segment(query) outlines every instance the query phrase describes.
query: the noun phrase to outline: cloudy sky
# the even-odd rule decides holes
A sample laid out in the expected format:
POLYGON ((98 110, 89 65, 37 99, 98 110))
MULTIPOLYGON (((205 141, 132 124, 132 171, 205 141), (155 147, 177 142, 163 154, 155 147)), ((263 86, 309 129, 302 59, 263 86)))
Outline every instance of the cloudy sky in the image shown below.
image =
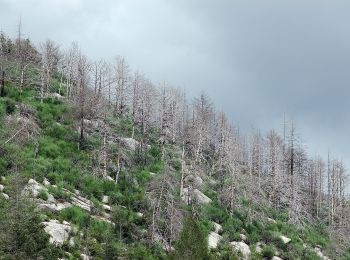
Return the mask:
POLYGON ((281 129, 284 113, 294 121, 310 154, 318 153, 325 155, 329 148, 334 155, 341 157, 350 168, 350 105, 350 1, 345 0, 198 0, 131 0, 0 0, 0 28, 11 36, 15 36, 19 17, 22 16, 23 32, 36 43, 49 38, 59 42, 63 47, 67 46, 73 41, 77 41, 88 56, 95 59, 101 58, 112 59, 117 55, 122 55, 127 59, 132 69, 141 71, 155 82, 165 81, 185 89, 190 96, 196 95, 202 90, 212 97, 218 108, 226 111, 233 123, 246 130, 256 127, 264 132, 271 128, 281 129))

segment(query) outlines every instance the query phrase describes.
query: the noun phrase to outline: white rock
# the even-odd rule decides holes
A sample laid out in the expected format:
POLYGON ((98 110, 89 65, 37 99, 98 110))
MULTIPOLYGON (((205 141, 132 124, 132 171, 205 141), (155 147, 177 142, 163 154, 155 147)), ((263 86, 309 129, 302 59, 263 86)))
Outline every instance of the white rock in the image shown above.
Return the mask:
POLYGON ((109 211, 113 210, 112 209, 111 206, 104 204, 102 206, 104 210, 109 211))
POLYGON ((55 203, 56 201, 53 195, 52 194, 48 194, 48 197, 47 202, 51 203, 55 203))
POLYGON ((207 204, 211 202, 212 202, 212 200, 200 191, 197 189, 196 188, 193 192, 195 196, 196 201, 200 204, 207 204))
POLYGON ((91 201, 85 198, 80 196, 75 195, 73 196, 72 197, 72 204, 81 208, 89 212, 91 211, 91 203, 92 205, 91 201))
POLYGON ((132 150, 136 150, 136 148, 138 148, 140 144, 138 141, 132 138, 120 138, 121 143, 128 148, 132 150))
POLYGON ((2 182, 6 181, 6 177, 5 176, 1 176, 0 179, 2 182))
POLYGON ((218 234, 214 232, 211 232, 208 237, 208 247, 211 248, 215 248, 213 249, 217 248, 218 244, 222 237, 218 234))
POLYGON ((66 221, 63 221, 62 224, 66 225, 70 225, 70 223, 66 221))
POLYGON ((277 256, 273 256, 272 260, 283 260, 283 259, 277 256))
POLYGON ((68 208, 72 206, 72 204, 68 202, 64 202, 64 203, 47 203, 39 204, 38 207, 39 210, 48 210, 52 212, 58 212, 66 208, 68 208))
POLYGON ((262 244, 263 243, 259 242, 256 244, 255 250, 257 253, 261 253, 262 251, 262 246, 261 248, 262 244))
POLYGON ((4 186, 0 184, 0 191, 1 193, 4 189, 4 186))
POLYGON ((237 251, 237 252, 241 252, 243 259, 247 260, 251 258, 250 257, 251 252, 249 246, 244 242, 238 242, 234 241, 229 243, 232 245, 233 249, 237 251))
POLYGON ((137 212, 136 215, 141 218, 142 216, 143 218, 143 213, 139 212, 137 212))
POLYGON ((315 253, 319 256, 321 260, 330 260, 330 258, 329 258, 323 254, 320 248, 321 247, 315 247, 314 250, 315 253))
POLYGON ((50 243, 54 244, 55 245, 61 245, 68 239, 69 235, 69 233, 71 229, 70 225, 68 225, 57 223, 57 221, 55 220, 51 220, 48 222, 43 222, 43 223, 45 226, 44 230, 50 235, 50 243))
POLYGON ((43 184, 43 185, 47 187, 51 185, 49 181, 45 178, 44 177, 43 184))
POLYGON ((72 237, 69 239, 69 243, 68 243, 70 247, 74 247, 75 244, 74 237, 72 237))
POLYGON ((89 256, 85 254, 80 254, 80 256, 81 260, 90 260, 90 256, 89 256))
POLYGON ((219 224, 215 222, 213 222, 214 228, 214 232, 217 233, 221 232, 222 230, 222 226, 219 224))
POLYGON ((150 175, 153 176, 156 174, 153 172, 149 172, 150 175))
POLYGON ((242 234, 240 234, 240 237, 242 241, 246 241, 247 239, 246 235, 242 234))
POLYGON ((1 193, 2 196, 7 200, 9 200, 9 195, 5 193, 1 193))
POLYGON ((41 189, 42 190, 47 191, 47 189, 42 185, 37 182, 33 179, 30 179, 24 189, 22 193, 22 195, 26 196, 30 196, 37 197, 41 189))
POLYGON ((291 240, 291 239, 285 236, 281 235, 280 238, 284 244, 286 244, 290 242, 291 240))
POLYGON ((109 196, 105 196, 105 194, 102 198, 102 202, 104 203, 108 203, 109 201, 109 196))
POLYGON ((275 224, 277 223, 276 220, 275 220, 271 218, 267 218, 268 221, 275 224))

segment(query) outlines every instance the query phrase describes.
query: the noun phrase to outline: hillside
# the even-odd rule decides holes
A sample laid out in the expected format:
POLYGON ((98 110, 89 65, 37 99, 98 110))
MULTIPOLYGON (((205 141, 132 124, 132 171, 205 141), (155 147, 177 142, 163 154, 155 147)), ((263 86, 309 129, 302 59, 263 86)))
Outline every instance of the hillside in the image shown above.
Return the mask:
POLYGON ((294 125, 285 124, 284 138, 272 129, 266 136, 257 131, 249 139, 229 124, 225 114, 217 112, 209 97, 203 94, 189 103, 180 90, 167 86, 156 87, 140 73, 132 74, 123 58, 118 58, 114 67, 102 61, 90 62, 75 45, 64 53, 50 40, 37 49, 26 39, 11 40, 5 35, 0 36, 0 59, 3 78, 1 83, 0 113, 0 259, 275 259, 350 259, 348 230, 349 202, 345 192, 346 169, 339 160, 331 159, 326 163, 320 158, 309 158, 301 143, 294 125))

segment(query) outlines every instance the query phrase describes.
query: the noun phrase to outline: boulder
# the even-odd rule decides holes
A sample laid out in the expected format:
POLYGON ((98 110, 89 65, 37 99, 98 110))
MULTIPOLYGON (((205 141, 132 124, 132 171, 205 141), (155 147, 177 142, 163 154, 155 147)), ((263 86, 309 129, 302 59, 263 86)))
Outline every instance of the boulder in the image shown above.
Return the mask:
POLYGON ((213 248, 213 249, 217 248, 218 244, 222 237, 218 234, 214 232, 211 232, 208 237, 208 248, 213 248))
POLYGON ((240 237, 242 241, 246 241, 247 239, 246 235, 242 234, 240 234, 240 237))
POLYGON ((213 222, 214 230, 215 233, 218 233, 222 231, 222 226, 219 224, 215 222, 213 222))
POLYGON ((65 203, 46 203, 40 204, 36 207, 40 210, 48 210, 52 212, 58 212, 66 208, 68 208, 72 206, 72 204, 68 202, 63 202, 65 203))
POLYGON ((137 212, 136 215, 141 218, 142 216, 143 218, 143 213, 139 212, 137 212))
POLYGON ((91 203, 92 205, 91 201, 83 197, 77 195, 73 195, 72 198, 72 204, 81 208, 89 212, 91 211, 91 203))
POLYGON ((28 182, 28 183, 24 188, 22 195, 26 196, 30 196, 37 197, 41 189, 42 190, 47 191, 47 189, 42 185, 37 182, 33 179, 30 179, 28 182))
POLYGON ((285 236, 281 235, 280 238, 284 244, 286 244, 290 242, 291 240, 291 239, 285 236))
POLYGON ((139 147, 140 143, 136 140, 132 138, 121 138, 119 139, 120 141, 125 147, 130 149, 134 151, 135 150, 139 147))
POLYGON ((43 184, 43 185, 47 187, 51 185, 49 181, 45 178, 44 177, 43 184))
POLYGON ((111 206, 104 204, 103 203, 102 208, 107 211, 111 211, 112 210, 111 206))
POLYGON ((271 218, 267 218, 268 221, 274 224, 278 223, 275 221, 277 220, 275 220, 271 218))
POLYGON ((80 253, 80 256, 81 260, 90 260, 90 256, 87 255, 82 253, 81 255, 80 253))
POLYGON ((53 195, 52 194, 48 194, 48 197, 47 202, 51 203, 55 203, 56 201, 53 195))
POLYGON ((273 260, 283 260, 283 259, 277 256, 273 256, 272 259, 273 260))
POLYGON ((105 194, 102 198, 102 202, 106 204, 107 203, 109 203, 109 196, 105 196, 105 194))
POLYGON ((230 243, 235 251, 240 252, 242 255, 243 259, 247 260, 251 258, 250 257, 251 252, 249 246, 244 242, 240 242, 232 241, 234 242, 230 242, 230 243))
POLYGON ((0 192, 3 192, 4 188, 4 186, 0 184, 0 192))
POLYGON ((321 260, 330 260, 330 258, 329 258, 323 254, 319 246, 318 248, 317 245, 314 249, 314 252, 319 256, 321 260))
POLYGON ((259 242, 256 244, 255 251, 260 254, 262 251, 262 244, 263 243, 259 242))
POLYGON ((9 200, 9 195, 5 193, 1 193, 2 196, 7 200, 9 200))
MULTIPOLYGON (((212 200, 200 191, 198 189, 194 189, 191 196, 192 200, 193 200, 199 204, 207 204, 211 202, 212 200)), ((184 202, 188 203, 190 196, 188 188, 184 188, 183 191, 182 195, 181 197, 184 202)))
POLYGON ((197 189, 196 188, 193 192, 195 196, 196 201, 200 204, 207 204, 211 202, 212 202, 212 200, 200 191, 197 189))
POLYGON ((48 222, 43 222, 43 223, 45 227, 44 229, 46 233, 48 233, 50 236, 50 243, 55 244, 53 245, 61 246, 64 242, 68 240, 69 234, 69 233, 71 230, 71 226, 69 225, 57 223, 59 221, 55 220, 51 220, 48 222))

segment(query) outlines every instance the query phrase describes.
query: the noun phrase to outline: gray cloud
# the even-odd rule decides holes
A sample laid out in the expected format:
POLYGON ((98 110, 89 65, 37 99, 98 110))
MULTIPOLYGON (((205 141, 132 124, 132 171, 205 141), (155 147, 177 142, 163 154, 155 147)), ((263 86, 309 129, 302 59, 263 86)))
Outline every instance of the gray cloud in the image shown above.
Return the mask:
POLYGON ((348 108, 350 95, 350 30, 349 1, 303 0, 267 1, 257 0, 216 1, 184 0, 171 1, 153 0, 142 1, 138 0, 99 1, 95 0, 20 0, 16 1, 0 0, 0 27, 11 35, 15 35, 18 17, 22 16, 24 32, 36 42, 50 38, 66 46, 73 40, 79 42, 85 52, 91 57, 112 59, 117 55, 125 56, 132 68, 142 71, 155 82, 165 81, 186 89, 190 96, 194 95, 204 90, 214 99, 219 109, 225 110, 233 122, 238 124, 247 131, 252 125, 265 131, 272 127, 280 129, 284 113, 293 117, 311 154, 317 151, 324 155, 328 148, 349 163, 350 146, 348 136, 350 129, 350 112, 348 108))

